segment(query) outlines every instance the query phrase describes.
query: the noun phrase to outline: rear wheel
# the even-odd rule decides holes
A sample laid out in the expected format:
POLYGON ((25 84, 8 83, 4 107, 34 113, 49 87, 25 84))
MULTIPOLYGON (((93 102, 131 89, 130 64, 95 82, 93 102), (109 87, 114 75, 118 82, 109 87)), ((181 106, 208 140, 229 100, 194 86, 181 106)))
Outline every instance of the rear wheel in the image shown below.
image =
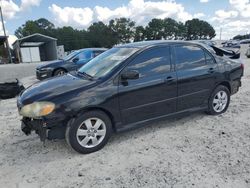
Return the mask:
POLYGON ((58 69, 54 72, 53 76, 60 76, 65 74, 67 72, 63 69, 58 69))
POLYGON ((217 115, 225 112, 227 109, 229 105, 230 101, 230 93, 227 87, 223 86, 224 85, 219 85, 212 93, 209 100, 208 107, 208 113, 212 115, 217 115))
POLYGON ((85 154, 97 151, 104 147, 104 146, 108 141, 112 133, 112 125, 110 120, 108 116, 104 113, 100 111, 91 111, 85 113, 81 116, 77 118, 76 119, 72 124, 67 127, 66 134, 65 136, 68 144, 77 152, 85 154))

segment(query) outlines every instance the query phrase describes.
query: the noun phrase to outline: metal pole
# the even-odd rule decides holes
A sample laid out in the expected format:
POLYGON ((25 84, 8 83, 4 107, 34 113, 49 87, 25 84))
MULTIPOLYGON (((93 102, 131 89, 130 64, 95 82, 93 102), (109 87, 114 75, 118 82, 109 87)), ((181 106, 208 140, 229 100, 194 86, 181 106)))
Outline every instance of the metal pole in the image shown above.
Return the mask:
POLYGON ((4 32, 4 36, 6 37, 6 42, 8 53, 10 63, 12 63, 12 61, 10 49, 8 39, 6 36, 6 34, 4 23, 2 11, 1 5, 0 7, 0 13, 1 17, 2 27, 4 32))
POLYGON ((221 40, 222 28, 220 28, 220 42, 221 40))

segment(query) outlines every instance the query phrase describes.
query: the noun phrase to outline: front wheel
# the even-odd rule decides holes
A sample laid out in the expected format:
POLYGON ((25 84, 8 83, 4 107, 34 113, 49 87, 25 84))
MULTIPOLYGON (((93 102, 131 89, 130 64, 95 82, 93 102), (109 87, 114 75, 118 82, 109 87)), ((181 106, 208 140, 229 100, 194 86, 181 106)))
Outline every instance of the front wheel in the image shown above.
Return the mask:
POLYGON ((60 68, 61 69, 57 69, 54 73, 53 76, 60 76, 65 74, 67 72, 65 70, 60 68))
POLYGON ((230 92, 227 87, 223 86, 224 85, 219 85, 212 93, 209 100, 208 105, 208 114, 215 115, 217 115, 225 112, 227 109, 229 105, 230 101, 230 92))
POLYGON ((110 120, 108 116, 104 113, 100 111, 91 111, 85 113, 77 118, 76 119, 72 124, 67 127, 65 136, 68 144, 77 152, 85 154, 97 151, 104 147, 110 137, 112 133, 112 125, 110 120))

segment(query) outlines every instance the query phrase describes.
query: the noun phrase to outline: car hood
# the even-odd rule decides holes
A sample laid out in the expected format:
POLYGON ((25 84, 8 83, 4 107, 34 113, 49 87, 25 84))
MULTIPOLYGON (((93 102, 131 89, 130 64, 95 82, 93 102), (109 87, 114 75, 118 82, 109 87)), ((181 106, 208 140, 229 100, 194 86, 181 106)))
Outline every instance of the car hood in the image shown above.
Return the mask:
POLYGON ((20 96, 18 100, 22 105, 30 104, 31 103, 37 101, 44 101, 53 99, 53 98, 66 93, 77 90, 78 89, 83 89, 97 82, 95 81, 89 80, 75 76, 71 74, 67 74, 62 76, 49 79, 39 82, 38 82, 31 86, 26 89, 20 96))
POLYGON ((65 61, 63 60, 53 60, 55 61, 50 61, 42 64, 42 65, 37 66, 37 69, 40 69, 50 67, 55 67, 59 65, 65 61))

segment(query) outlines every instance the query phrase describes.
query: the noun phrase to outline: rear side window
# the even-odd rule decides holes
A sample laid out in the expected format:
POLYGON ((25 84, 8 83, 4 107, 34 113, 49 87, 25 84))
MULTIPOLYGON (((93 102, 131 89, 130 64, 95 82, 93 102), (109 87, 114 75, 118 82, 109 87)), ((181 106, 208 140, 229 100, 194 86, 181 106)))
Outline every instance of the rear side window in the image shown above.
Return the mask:
POLYGON ((140 78, 145 77, 153 76, 156 75, 163 74, 170 71, 171 67, 170 62, 170 51, 169 47, 157 47, 159 48, 155 48, 147 50, 138 55, 128 66, 127 69, 132 70, 137 70, 140 74, 140 78))
POLYGON ((190 69, 198 67, 203 66, 206 64, 204 50, 196 46, 187 45, 185 46, 176 46, 175 48, 175 52, 176 66, 177 70, 186 69, 190 69))
POLYGON ((213 58, 208 52, 204 51, 206 60, 207 65, 208 64, 214 64, 215 62, 213 58))

